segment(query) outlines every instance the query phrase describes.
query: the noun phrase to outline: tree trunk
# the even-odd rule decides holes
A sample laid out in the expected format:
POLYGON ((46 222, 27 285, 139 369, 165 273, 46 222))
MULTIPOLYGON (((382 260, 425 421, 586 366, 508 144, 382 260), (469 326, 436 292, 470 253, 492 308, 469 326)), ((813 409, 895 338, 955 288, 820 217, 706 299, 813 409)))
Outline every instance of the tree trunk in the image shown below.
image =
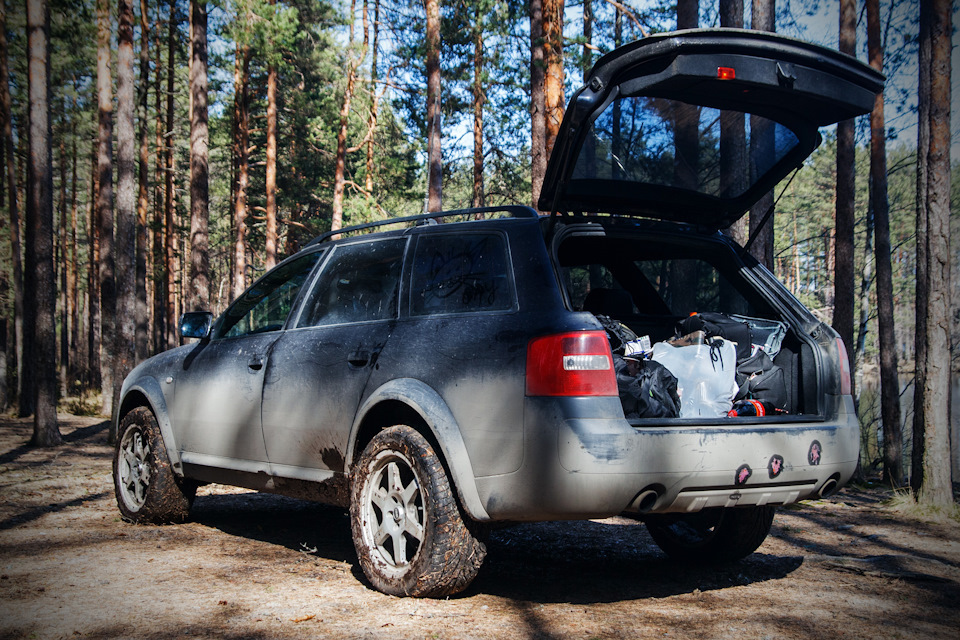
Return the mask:
MULTIPOLYGON (((879 322, 879 336, 881 387, 881 411, 883 431, 884 482, 898 488, 903 481, 902 455, 902 434, 900 418, 899 384, 897 370, 896 340, 894 327, 893 290, 890 258, 891 254, 886 166, 886 142, 884 112, 884 97, 882 92, 876 96, 870 118, 871 132, 870 201, 874 212, 875 232, 875 252, 877 271, 877 295, 879 322)), ((883 71, 883 49, 880 32, 879 0, 866 0, 868 43, 870 65, 878 71, 883 71)))
POLYGON ((477 7, 473 29, 474 58, 473 63, 473 90, 472 94, 473 108, 473 173, 472 206, 477 207, 485 207, 484 170, 484 151, 483 128, 484 123, 483 112, 485 97, 483 85, 484 57, 483 36, 484 38, 483 17, 480 4, 477 7))
MULTIPOLYGON (((265 181, 266 198, 265 267, 268 270, 275 266, 277 258, 277 213, 276 190, 277 152, 277 72, 275 67, 272 63, 268 65, 267 90, 267 127, 265 181)), ((269 0, 269 4, 274 5, 277 0, 269 0)))
POLYGON ((333 190, 331 231, 343 228, 343 202, 345 186, 345 169, 347 150, 347 139, 350 108, 354 90, 356 71, 358 62, 353 51, 354 39, 354 32, 353 23, 355 8, 355 1, 351 0, 350 7, 350 35, 346 51, 346 73, 347 81, 339 113, 339 125, 337 135, 337 146, 335 158, 334 183, 333 190))
MULTIPOLYGON (((855 119, 848 119, 837 124, 835 235, 834 308, 832 324, 843 340, 851 366, 855 367, 854 355, 855 237, 855 119)), ((840 0, 839 51, 851 55, 856 55, 856 0, 840 0)))
MULTIPOLYGON (((697 190, 699 181, 699 108, 692 105, 678 103, 674 134, 674 186, 685 189, 697 190)), ((699 0, 677 0, 677 30, 694 29, 698 26, 699 12, 699 0)))
MULTIPOLYGON (((612 120, 611 141, 612 157, 617 158, 622 157, 621 118, 621 104, 619 100, 615 100, 612 106, 612 120)), ((623 43, 622 21, 623 15, 622 10, 617 6, 614 16, 614 48, 619 48, 623 43)), ((622 168, 619 163, 615 163, 613 169, 613 174, 615 179, 622 179, 622 168)), ((592 174, 595 169, 595 161, 591 159, 589 165, 592 174)), ((595 144, 593 136, 589 136, 591 145, 595 144)), ((595 157, 595 150, 590 152, 591 158, 595 157)))
POLYGON ((151 276, 153 283, 153 349, 160 352, 166 348, 167 319, 166 314, 166 290, 164 285, 166 281, 164 239, 165 235, 164 218, 164 190, 166 169, 162 90, 162 49, 159 14, 159 9, 155 41, 155 72, 154 76, 155 124, 155 163, 154 208, 152 242, 152 267, 151 276))
MULTIPOLYGON (((724 110, 721 114, 720 129, 720 182, 732 195, 741 193, 747 188, 747 176, 743 168, 747 166, 745 119, 743 114, 724 110)), ((744 28, 744 7, 743 0, 720 0, 719 6, 721 27, 736 28, 744 28)), ((741 218, 723 232, 742 246, 747 242, 746 219, 741 218)))
MULTIPOLYGON (((191 0, 191 53, 190 76, 191 112, 190 157, 190 204, 191 208, 189 288, 187 292, 187 305, 190 310, 207 310, 210 306, 210 276, 208 234, 209 211, 208 206, 208 134, 207 17, 206 0, 191 0)), ((275 193, 275 154, 273 160, 273 185, 270 184, 270 165, 268 152, 268 244, 270 229, 270 198, 271 188, 275 193)), ((275 225, 276 205, 273 201, 274 237, 276 232, 275 225)), ((275 101, 273 110, 275 119, 275 101)), ((273 134, 275 138, 275 121, 273 134)))
MULTIPOLYGON (((753 242, 751 252, 755 258, 773 272, 774 268, 774 222, 773 218, 774 194, 772 190, 761 198, 750 210, 749 223, 749 235, 753 242), (769 212, 769 219, 761 225, 769 212)), ((751 167, 755 176, 758 166, 771 166, 771 159, 774 152, 774 131, 771 123, 763 117, 750 116, 751 140, 751 167)), ((775 0, 752 0, 752 29, 775 32, 775 0)))
POLYGON ((247 192, 249 176, 249 124, 248 87, 250 52, 249 46, 238 45, 236 53, 235 74, 235 136, 236 173, 237 179, 235 192, 234 213, 234 248, 232 282, 232 298, 237 299, 246 288, 246 236, 247 192))
POLYGON ((176 197, 174 176, 175 168, 174 137, 175 104, 174 95, 174 86, 176 58, 176 46, 178 35, 178 18, 176 10, 176 0, 170 0, 170 10, 168 22, 166 109, 166 155, 164 214, 165 242, 164 275, 163 291, 166 307, 165 313, 166 321, 166 348, 173 348, 177 343, 177 296, 176 292, 177 274, 177 246, 178 231, 176 227, 175 202, 176 197))
MULTIPOLYGON (((0 2, 0 109, 2 109, 5 165, 10 219, 10 242, 12 262, 12 287, 14 295, 13 340, 7 349, 15 362, 9 362, 8 366, 16 366, 18 388, 22 391, 23 343, 23 315, 24 311, 23 288, 23 272, 21 260, 20 221, 20 213, 18 204, 17 173, 12 133, 12 113, 9 81, 8 50, 6 36, 6 17, 5 2, 0 2)), ((16 400, 22 408, 23 394, 16 390, 16 400)))
POLYGON ((101 337, 107 337, 101 341, 101 371, 102 413, 112 415, 113 410, 113 389, 117 375, 115 345, 117 309, 117 287, 115 275, 113 194, 112 86, 111 67, 111 24, 109 0, 97 0, 98 44, 98 69, 97 78, 99 133, 98 168, 98 211, 100 262, 99 266, 101 303, 101 337))
POLYGON ((916 252, 914 386, 912 452, 910 486, 915 497, 919 496, 923 481, 924 450, 925 440, 924 390, 926 386, 927 351, 926 344, 927 325, 926 320, 929 279, 927 271, 927 151, 930 143, 930 76, 931 70, 930 11, 921 11, 919 17, 918 64, 918 129, 916 183, 916 252))
POLYGON ((149 17, 147 0, 140 0, 140 35, 139 118, 139 161, 136 238, 136 272, 135 276, 136 288, 136 361, 142 361, 148 357, 150 350, 150 316, 148 300, 148 250, 149 165, 148 127, 148 90, 150 83, 149 17))
POLYGON ((379 75, 378 64, 380 13, 380 0, 376 0, 374 12, 371 67, 371 106, 368 123, 368 140, 366 146, 366 159, 365 190, 368 198, 372 196, 373 188, 373 172, 374 168, 373 157, 374 141, 377 127, 379 99, 381 94, 377 90, 378 79, 379 75))
POLYGON ((45 0, 27 0, 28 85, 29 103, 29 144, 25 241, 25 291, 33 298, 25 307, 30 313, 25 319, 25 332, 32 335, 29 367, 35 371, 33 435, 30 444, 37 446, 55 446, 62 442, 57 422, 56 332, 55 326, 56 292, 53 247, 53 188, 51 134, 49 114, 49 11, 45 0))
POLYGON ((368 197, 372 197, 373 189, 373 173, 374 167, 373 158, 374 140, 376 132, 378 115, 378 105, 380 95, 377 90, 378 78, 378 48, 379 32, 380 0, 376 0, 374 12, 371 69, 371 105, 368 123, 368 139, 366 145, 366 159, 365 190, 368 197))
MULTIPOLYGON (((699 131, 700 109, 692 105, 677 103, 673 134, 674 151, 673 158, 673 186, 684 189, 697 190, 699 181, 699 131)), ((670 283, 677 286, 673 289, 672 298, 675 308, 692 312, 696 312, 696 266, 691 260, 670 262, 670 283)), ((699 0, 677 0, 677 30, 692 29, 698 27, 699 13, 699 0)))
POLYGON ((917 500, 923 504, 948 507, 953 505, 951 473, 949 419, 951 335, 950 238, 950 195, 951 27, 952 5, 951 0, 921 0, 920 10, 930 22, 928 31, 930 58, 929 87, 929 136, 927 149, 918 149, 918 153, 926 153, 926 261, 927 265, 926 326, 926 373, 922 388, 915 390, 922 395, 924 420, 923 477, 917 500))
POLYGON ((426 15, 426 64, 427 88, 428 160, 429 173, 428 180, 427 211, 432 212, 442 211, 442 162, 441 139, 441 81, 440 58, 440 23, 439 0, 424 0, 426 15))
POLYGON ((529 6, 531 47, 530 80, 531 144, 531 185, 532 189, 531 206, 537 208, 546 169, 547 158, 546 151, 546 125, 545 114, 546 106, 544 88, 546 70, 543 38, 544 38, 543 0, 530 0, 529 6))
POLYGON ((59 285, 56 294, 59 304, 60 327, 59 340, 59 397, 67 397, 68 370, 70 363, 69 344, 68 274, 69 263, 67 249, 67 173, 68 161, 66 155, 66 136, 67 126, 63 121, 66 117, 65 101, 61 101, 61 127, 58 146, 59 158, 59 203, 58 207, 59 227, 57 231, 57 250, 54 255, 55 275, 59 275, 59 285))
POLYGON ((582 58, 582 76, 585 83, 593 64, 592 57, 593 43, 592 45, 593 25, 594 19, 592 5, 592 0, 583 0, 583 35, 582 58))
POLYGON ((136 204, 137 197, 135 164, 134 67, 133 27, 134 16, 132 0, 118 0, 117 126, 117 185, 115 255, 117 291, 114 344, 113 401, 111 406, 118 407, 120 388, 123 380, 134 366, 136 355, 136 204))
MULTIPOLYGON (((872 307, 870 299, 870 289, 874 278, 873 274, 874 254, 873 248, 874 228, 873 209, 868 207, 866 218, 864 263, 861 273, 861 278, 859 294, 860 298, 860 306, 854 362, 858 365, 855 370, 856 388, 862 389, 862 376, 866 343, 866 336, 868 332, 870 313, 872 307)), ((859 395, 855 400, 859 405, 859 395)))
POLYGON ((543 43, 546 72, 544 81, 545 127, 544 159, 548 162, 563 118, 565 104, 564 93, 563 36, 564 0, 543 0, 543 43))
POLYGON ((101 309, 99 270, 100 259, 99 248, 99 148, 99 139, 91 143, 91 192, 88 222, 88 290, 87 295, 88 329, 87 383, 89 388, 93 389, 101 387, 102 373, 101 344, 102 340, 101 309))
MULTIPOLYGON (((80 370, 79 345, 80 335, 79 328, 80 322, 78 284, 78 240, 77 236, 78 218, 78 163, 76 122, 74 118, 71 122, 71 185, 70 208, 70 238, 69 242, 70 252, 69 262, 67 266, 67 303, 70 329, 69 344, 70 375, 75 378, 80 370)), ((74 111, 76 112, 76 97, 74 97, 74 111)))
POLYGON ((696 28, 699 23, 699 0, 677 0, 677 29, 679 30, 696 28))

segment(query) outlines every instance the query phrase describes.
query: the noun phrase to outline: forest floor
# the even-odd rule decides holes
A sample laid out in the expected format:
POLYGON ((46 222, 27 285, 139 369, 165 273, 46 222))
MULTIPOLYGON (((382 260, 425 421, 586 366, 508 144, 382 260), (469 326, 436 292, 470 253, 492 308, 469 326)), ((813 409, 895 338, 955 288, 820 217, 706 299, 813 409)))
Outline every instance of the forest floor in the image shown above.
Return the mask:
POLYGON ((734 638, 738 640, 792 638, 956 638, 960 623, 960 525, 956 520, 923 518, 892 508, 890 491, 849 487, 830 500, 810 501, 779 511, 771 535, 756 554, 724 568, 681 566, 665 559, 640 523, 623 518, 567 523, 526 524, 494 531, 480 576, 464 594, 439 601, 388 597, 369 588, 357 564, 350 537, 348 517, 342 510, 214 485, 201 488, 189 523, 171 526, 136 526, 121 521, 114 500, 106 420, 61 415, 64 446, 42 450, 28 447, 30 421, 0 417, 0 638, 395 638, 734 638))

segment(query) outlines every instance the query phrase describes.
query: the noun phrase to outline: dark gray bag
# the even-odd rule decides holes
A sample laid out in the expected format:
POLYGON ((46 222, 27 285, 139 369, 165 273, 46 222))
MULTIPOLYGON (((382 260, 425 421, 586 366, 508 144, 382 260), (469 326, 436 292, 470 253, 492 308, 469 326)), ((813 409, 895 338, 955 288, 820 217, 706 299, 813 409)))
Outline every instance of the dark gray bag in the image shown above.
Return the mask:
POLYGON ((737 367, 736 379, 740 389, 733 400, 751 399, 760 400, 769 402, 779 409, 786 409, 787 401, 787 393, 783 369, 775 364, 765 352, 758 350, 756 354, 740 362, 737 367))
POLYGON ((675 418, 679 416, 680 408, 680 400, 678 394, 678 381, 668 369, 659 363, 651 360, 639 360, 639 375, 633 376, 628 373, 626 360, 614 354, 614 362, 620 398, 626 418, 675 418))

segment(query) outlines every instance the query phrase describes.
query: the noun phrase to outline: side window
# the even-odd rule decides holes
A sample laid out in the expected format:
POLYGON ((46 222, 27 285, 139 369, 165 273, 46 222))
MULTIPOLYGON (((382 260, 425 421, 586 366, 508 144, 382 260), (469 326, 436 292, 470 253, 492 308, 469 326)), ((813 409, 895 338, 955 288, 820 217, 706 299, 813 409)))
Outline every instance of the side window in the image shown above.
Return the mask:
POLYGON ((270 272, 242 295, 223 315, 213 337, 218 338, 226 338, 278 330, 282 328, 301 288, 323 252, 318 251, 304 256, 281 266, 270 272))
POLYGON ((320 275, 317 285, 309 297, 297 327, 316 326, 382 320, 396 317, 397 299, 405 239, 397 238, 386 240, 356 243, 337 247, 320 275))
POLYGON ((445 314, 485 311, 504 311, 514 308, 515 296, 510 275, 507 247, 503 236, 493 233, 452 234, 445 233, 424 235, 419 238, 414 261, 411 288, 411 311, 412 315, 445 314))

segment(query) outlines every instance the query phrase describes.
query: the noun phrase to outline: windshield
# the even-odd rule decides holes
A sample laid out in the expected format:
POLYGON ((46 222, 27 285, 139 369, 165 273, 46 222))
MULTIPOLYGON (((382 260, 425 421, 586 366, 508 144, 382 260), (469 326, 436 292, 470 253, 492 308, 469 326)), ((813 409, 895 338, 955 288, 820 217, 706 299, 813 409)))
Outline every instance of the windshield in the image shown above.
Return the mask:
POLYGON ((629 97, 615 100, 593 121, 578 155, 572 176, 573 180, 610 180, 679 188, 723 199, 731 199, 742 195, 800 143, 797 136, 785 126, 760 116, 694 105, 670 99, 646 97, 629 97))

